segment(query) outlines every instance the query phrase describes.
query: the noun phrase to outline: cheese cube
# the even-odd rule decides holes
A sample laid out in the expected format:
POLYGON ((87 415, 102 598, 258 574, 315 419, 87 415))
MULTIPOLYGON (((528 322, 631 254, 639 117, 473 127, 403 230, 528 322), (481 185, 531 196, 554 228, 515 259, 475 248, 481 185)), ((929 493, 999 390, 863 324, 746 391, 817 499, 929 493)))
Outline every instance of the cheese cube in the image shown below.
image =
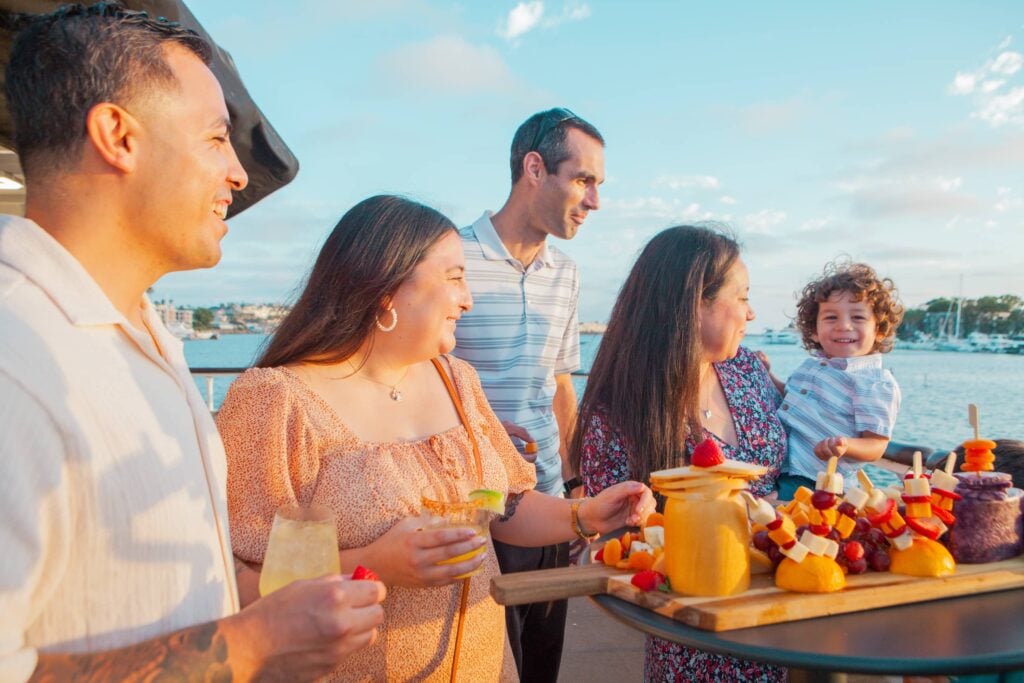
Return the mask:
POLYGON ((808 553, 808 548, 800 542, 796 542, 793 546, 787 549, 783 548, 780 548, 780 552, 787 557, 793 560, 794 562, 799 563, 803 561, 808 553))
POLYGON ((907 495, 916 497, 919 496, 931 496, 930 485, 928 479, 921 477, 915 477, 904 480, 904 488, 907 495))
POLYGON ((954 492, 958 483, 956 478, 946 473, 944 470, 937 469, 932 471, 931 480, 931 488, 939 490, 944 490, 950 492, 954 492))
POLYGON ((869 495, 863 488, 856 487, 847 488, 845 495, 845 501, 851 503, 859 512, 868 501, 869 495))

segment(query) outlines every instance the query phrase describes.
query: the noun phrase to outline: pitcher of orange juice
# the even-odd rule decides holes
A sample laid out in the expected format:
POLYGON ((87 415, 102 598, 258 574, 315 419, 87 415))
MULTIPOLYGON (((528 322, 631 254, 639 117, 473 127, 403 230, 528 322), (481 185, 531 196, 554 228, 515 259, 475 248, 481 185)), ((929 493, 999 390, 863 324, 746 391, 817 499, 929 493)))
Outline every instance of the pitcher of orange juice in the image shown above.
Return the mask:
POLYGON ((747 591, 750 584, 749 544, 751 539, 746 506, 735 490, 703 493, 694 492, 672 493, 667 499, 664 516, 666 569, 673 590, 682 594, 697 596, 725 596, 747 591))

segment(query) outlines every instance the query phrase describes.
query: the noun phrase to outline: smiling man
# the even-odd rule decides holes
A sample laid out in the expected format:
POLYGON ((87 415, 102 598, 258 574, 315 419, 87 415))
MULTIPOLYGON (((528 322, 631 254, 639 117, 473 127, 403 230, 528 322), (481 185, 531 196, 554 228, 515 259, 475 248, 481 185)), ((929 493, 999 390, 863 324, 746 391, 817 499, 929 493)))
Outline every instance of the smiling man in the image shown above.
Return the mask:
POLYGON ((101 2, 90 7, 72 6, 30 20, 14 44, 6 77, 7 96, 27 187, 26 217, 0 216, 0 538, 0 680, 248 680, 257 676, 303 681, 332 671, 349 652, 372 641, 382 617, 383 586, 374 582, 344 582, 337 576, 295 583, 239 612, 227 519, 224 451, 210 416, 192 380, 180 345, 161 324, 144 292, 167 272, 215 266, 232 195, 248 182, 229 139, 230 119, 219 83, 208 67, 210 48, 194 32, 101 2))
MULTIPOLYGON (((576 264, 546 238, 573 239, 591 211, 599 209, 598 187, 604 180, 604 140, 593 126, 566 109, 557 108, 531 115, 516 131, 511 148, 512 191, 498 213, 486 213, 472 225, 460 231, 466 254, 466 273, 475 305, 458 323, 456 355, 472 363, 479 374, 489 402, 528 460, 536 456, 537 491, 558 495, 570 473, 565 445, 575 422, 577 401, 570 374, 580 367, 577 309, 579 282, 576 264)), ((567 603, 562 601, 507 608, 508 633, 521 677, 524 681, 556 681, 559 668, 567 603)), ((494 542, 503 574, 568 565, 568 544, 529 549, 494 542)))

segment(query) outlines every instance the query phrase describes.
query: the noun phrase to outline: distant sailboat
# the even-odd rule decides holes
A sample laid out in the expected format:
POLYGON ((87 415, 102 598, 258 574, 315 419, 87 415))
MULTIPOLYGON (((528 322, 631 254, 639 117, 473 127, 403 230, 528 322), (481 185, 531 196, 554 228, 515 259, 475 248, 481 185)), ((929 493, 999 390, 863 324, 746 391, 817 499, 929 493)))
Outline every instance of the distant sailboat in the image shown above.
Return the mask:
POLYGON ((762 340, 768 344, 798 344, 800 341, 800 337, 792 326, 778 329, 766 328, 762 336, 762 340))

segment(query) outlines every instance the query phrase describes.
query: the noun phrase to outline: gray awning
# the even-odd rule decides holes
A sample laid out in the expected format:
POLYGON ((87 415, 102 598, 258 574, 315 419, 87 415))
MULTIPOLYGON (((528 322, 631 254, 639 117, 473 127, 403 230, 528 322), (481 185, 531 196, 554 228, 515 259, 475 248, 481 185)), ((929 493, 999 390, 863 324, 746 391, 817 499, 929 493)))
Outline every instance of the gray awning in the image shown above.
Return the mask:
MULTIPOLYGON (((234 193, 234 200, 230 208, 230 215, 235 215, 291 181, 298 171, 298 161, 253 101, 245 88, 229 54, 220 48, 180 0, 122 0, 122 4, 129 9, 144 10, 154 17, 164 17, 194 30, 210 42, 213 47, 213 61, 211 67, 221 84, 234 127, 231 138, 240 160, 249 175, 249 184, 243 191, 234 193)), ((0 12, 8 14, 12 12, 47 13, 68 2, 58 0, 0 0, 0 12)), ((0 145, 12 149, 12 123, 5 103, 0 109, 0 145)), ((13 36, 9 28, 0 25, 0 81, 7 64, 13 36)), ((87 0, 82 4, 94 4, 95 0, 87 0)))

